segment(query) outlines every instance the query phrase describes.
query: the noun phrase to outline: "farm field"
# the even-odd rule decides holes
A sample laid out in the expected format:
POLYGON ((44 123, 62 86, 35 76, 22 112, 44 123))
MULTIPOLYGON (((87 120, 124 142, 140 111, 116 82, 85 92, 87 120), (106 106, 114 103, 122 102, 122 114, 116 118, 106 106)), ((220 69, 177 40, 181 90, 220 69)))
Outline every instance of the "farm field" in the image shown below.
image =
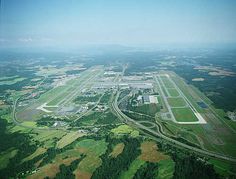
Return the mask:
POLYGON ((0 179, 236 179, 236 20, 236 0, 166 1, 162 0, 150 1, 119 0, 115 1, 57 0, 43 0, 39 1, 27 0, 0 0, 0 179))
POLYGON ((141 144, 140 149, 141 147, 141 153, 139 157, 133 161, 127 171, 126 171, 122 173, 120 178, 123 179, 129 178, 133 178, 135 174, 138 170, 139 169, 146 164, 146 162, 158 163, 158 166, 160 166, 160 170, 158 170, 158 173, 157 178, 171 178, 173 175, 174 162, 166 155, 158 151, 158 149, 156 145, 153 141, 146 141, 142 143, 141 144))
POLYGON ((36 157, 40 155, 45 153, 47 150, 47 149, 43 147, 39 147, 36 151, 29 156, 23 159, 22 162, 28 161, 31 160, 36 157))
POLYGON ((118 126, 118 127, 111 130, 111 132, 115 134, 116 135, 125 134, 129 134, 133 137, 135 137, 139 136, 139 131, 135 130, 129 126, 127 125, 122 125, 118 126))
POLYGON ((127 171, 123 172, 121 175, 120 179, 122 179, 133 178, 135 174, 140 167, 145 164, 145 161, 139 159, 135 159, 131 164, 127 171))
MULTIPOLYGON (((232 120, 224 121, 225 113, 219 109, 215 109, 212 102, 200 91, 187 83, 174 72, 162 70, 148 73, 142 72, 135 72, 127 74, 120 72, 113 72, 111 66, 93 65, 82 71, 65 71, 67 67, 39 67, 40 73, 45 75, 48 68, 50 76, 33 76, 27 85, 28 90, 8 91, 10 101, 0 99, 3 107, 0 112, 1 116, 7 124, 2 123, 1 131, 5 131, 1 135, 9 135, 10 142, 3 142, 1 155, 0 176, 18 176, 24 178, 62 178, 67 175, 77 179, 104 178, 108 177, 113 178, 135 178, 147 176, 151 178, 172 178, 177 175, 176 170, 181 173, 185 170, 179 166, 179 162, 186 169, 186 164, 207 168, 212 162, 215 171, 225 176, 234 172, 230 165, 235 166, 231 160, 224 166, 217 158, 196 152, 193 148, 232 158, 236 157, 236 150, 231 147, 235 142, 235 125, 231 125, 232 120), (196 161, 201 163, 195 164, 189 164, 189 162, 196 161), (173 140, 172 144, 167 138, 173 140), (158 100, 153 100, 154 95, 158 100), (186 144, 190 149, 186 150, 186 144), (184 145, 177 146, 180 143, 184 145), (31 88, 34 83, 35 87, 31 88), (11 147, 7 146, 12 143, 11 147)), ((123 65, 120 69, 124 72, 128 66, 123 65)))
POLYGON ((111 157, 115 158, 120 154, 122 153, 125 146, 124 143, 120 143, 116 145, 113 149, 113 150, 110 154, 111 157))
POLYGON ((80 137, 83 137, 81 136, 85 135, 85 134, 80 133, 76 131, 77 132, 73 132, 73 131, 68 133, 64 136, 57 142, 56 147, 60 149, 70 144, 74 141, 80 137))
POLYGON ((0 78, 0 85, 12 85, 18 82, 20 82, 26 79, 27 78, 22 78, 15 76, 13 77, 6 77, 0 78))

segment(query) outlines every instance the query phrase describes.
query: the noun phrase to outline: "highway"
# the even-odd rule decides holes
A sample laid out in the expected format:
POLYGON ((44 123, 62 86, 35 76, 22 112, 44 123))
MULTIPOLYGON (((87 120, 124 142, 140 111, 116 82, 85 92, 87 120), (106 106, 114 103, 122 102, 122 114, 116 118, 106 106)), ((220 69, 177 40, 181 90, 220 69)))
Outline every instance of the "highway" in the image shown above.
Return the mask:
POLYGON ((156 138, 158 137, 163 139, 169 143, 173 145, 176 145, 192 151, 196 153, 201 155, 219 159, 228 160, 226 161, 236 162, 236 159, 228 156, 223 155, 209 151, 205 150, 190 146, 186 144, 182 143, 167 136, 163 134, 163 131, 161 125, 158 124, 157 131, 155 131, 141 124, 127 116, 120 110, 117 104, 118 96, 119 98, 120 92, 118 91, 117 90, 115 98, 113 101, 111 106, 113 110, 119 118, 122 121, 126 123, 130 123, 135 126, 141 130, 145 130, 152 134, 152 137, 156 138))
MULTIPOLYGON (((174 139, 166 135, 163 131, 161 124, 159 124, 156 120, 155 129, 156 130, 150 129, 154 127, 153 126, 149 127, 147 127, 143 125, 144 121, 140 121, 138 122, 134 120, 126 115, 119 109, 118 104, 118 99, 120 94, 119 87, 117 87, 118 89, 114 91, 113 95, 113 99, 110 106, 112 111, 114 112, 121 121, 127 123, 125 124, 131 125, 146 133, 145 131, 148 131, 148 133, 154 140, 159 141, 162 139, 166 141, 168 143, 177 147, 186 148, 184 149, 190 150, 200 155, 229 161, 234 162, 236 162, 236 159, 229 156, 224 155, 210 151, 203 149, 197 148, 181 142, 174 139)), ((16 125, 21 126, 25 128, 41 130, 55 130, 55 129, 48 127, 50 128, 42 128, 26 126, 17 120, 16 113, 17 104, 20 98, 18 98, 14 101, 13 105, 13 109, 12 116, 13 121, 16 125)), ((68 129, 63 129, 66 130, 68 129)))
MULTIPOLYGON (((104 95, 105 94, 101 95, 101 96, 93 107, 84 113, 80 114, 75 120, 72 121, 75 122, 81 118, 82 117, 87 115, 88 114, 97 107, 100 102, 100 101, 104 95)), ((77 113, 77 112, 76 111, 76 113, 77 113)))

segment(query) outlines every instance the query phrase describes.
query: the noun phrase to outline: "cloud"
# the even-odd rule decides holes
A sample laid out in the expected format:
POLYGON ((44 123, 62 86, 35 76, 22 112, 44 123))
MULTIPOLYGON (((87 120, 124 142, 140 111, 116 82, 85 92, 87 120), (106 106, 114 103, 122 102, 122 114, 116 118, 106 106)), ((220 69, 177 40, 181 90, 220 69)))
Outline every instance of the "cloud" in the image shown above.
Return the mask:
POLYGON ((29 43, 32 42, 38 43, 47 42, 52 42, 53 40, 53 39, 46 37, 38 37, 34 38, 30 37, 22 37, 24 38, 19 38, 18 41, 21 42, 29 43))
POLYGON ((25 43, 31 42, 34 40, 30 37, 28 38, 19 38, 18 41, 23 42, 27 42, 25 43))

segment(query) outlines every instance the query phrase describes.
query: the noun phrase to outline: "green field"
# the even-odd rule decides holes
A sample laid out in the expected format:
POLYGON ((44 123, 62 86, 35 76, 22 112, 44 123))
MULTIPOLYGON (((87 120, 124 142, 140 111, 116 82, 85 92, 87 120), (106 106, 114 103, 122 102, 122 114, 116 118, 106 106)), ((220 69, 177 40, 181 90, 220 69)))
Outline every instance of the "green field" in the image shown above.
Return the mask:
POLYGON ((108 155, 110 156, 114 158, 115 158, 120 154, 122 153, 125 146, 124 143, 121 143, 117 144, 115 147, 114 145, 113 151, 108 155))
POLYGON ((22 162, 24 162, 30 160, 31 160, 36 157, 46 152, 47 149, 42 147, 38 147, 40 148, 37 148, 37 150, 29 156, 23 159, 22 162))
POLYGON ((183 107, 187 104, 186 103, 183 99, 182 97, 177 97, 179 98, 169 98, 167 99, 170 106, 173 107, 183 107))
POLYGON ((0 81, 0 85, 12 85, 18 82, 20 82, 26 79, 27 78, 23 78, 19 77, 20 78, 16 78, 7 80, 0 81))
POLYGON ((36 128, 37 127, 36 122, 32 121, 26 121, 21 124, 27 127, 34 128, 36 128))
POLYGON ((173 178, 174 170, 175 164, 173 160, 169 159, 167 160, 161 160, 158 164, 159 168, 158 170, 158 174, 157 178, 160 179, 169 179, 173 178))
POLYGON ((81 141, 80 141, 76 144, 75 148, 77 148, 82 152, 86 154, 86 156, 80 163, 78 167, 74 173, 77 175, 82 172, 89 173, 90 175, 94 172, 96 168, 100 166, 102 162, 99 156, 100 156, 106 152, 107 148, 107 144, 104 139, 102 140, 97 140, 97 141, 93 139, 85 139, 81 141))
POLYGON ((173 88, 174 89, 171 88, 169 89, 167 89, 169 94, 170 94, 171 97, 178 97, 179 95, 178 91, 177 90, 173 88))
POLYGON ((44 130, 39 132, 35 132, 30 134, 31 137, 34 138, 35 141, 38 141, 44 144, 42 145, 47 148, 52 147, 54 147, 56 142, 63 137, 66 133, 65 131, 59 130, 54 130, 50 129, 52 130, 44 130))
POLYGON ((104 154, 107 148, 107 142, 106 144, 105 140, 99 140, 89 139, 85 139, 83 140, 78 142, 75 146, 75 147, 86 148, 88 153, 92 153, 100 156, 100 155, 104 154))
POLYGON ((140 113, 141 113, 152 116, 154 117, 155 115, 160 109, 158 105, 159 104, 143 104, 139 106, 132 107, 132 111, 134 111, 140 113))
POLYGON ((111 132, 117 135, 124 134, 129 134, 133 137, 135 137, 139 136, 139 131, 135 130, 129 126, 127 125, 122 125, 118 126, 118 127, 111 130, 111 132))
POLYGON ((60 139, 57 143, 56 147, 60 149, 70 144, 76 140, 78 138, 84 136, 82 135, 86 135, 81 133, 80 133, 76 131, 72 131, 68 133, 60 139))
POLYGON ((161 79, 164 84, 165 87, 168 88, 174 88, 174 86, 172 82, 168 79, 169 78, 165 76, 161 76, 161 79))
POLYGON ((128 170, 121 173, 120 179, 126 179, 133 178, 138 169, 146 162, 142 160, 141 160, 137 158, 137 159, 134 160, 129 167, 128 170))
POLYGON ((90 96, 79 96, 75 98, 77 99, 74 99, 74 102, 79 104, 80 103, 94 102, 98 101, 101 96, 100 94, 96 94, 98 95, 90 96))
POLYGON ((14 149, 10 149, 4 152, 0 153, 0 169, 2 169, 6 167, 7 167, 8 164, 10 159, 14 157, 17 153, 18 151, 14 149))
POLYGON ((172 111, 175 117, 178 122, 191 122, 198 121, 198 119, 197 118, 189 107, 186 107, 182 108, 172 108, 172 111))
MULTIPOLYGON (((176 85, 181 91, 195 109, 199 112, 204 112, 204 111, 197 103, 198 100, 199 102, 199 95, 194 92, 189 85, 188 85, 180 78, 176 75, 172 77, 172 79, 175 83, 176 85)), ((205 99, 204 100, 205 102, 205 99)))
POLYGON ((209 162, 209 163, 214 164, 214 167, 217 172, 218 173, 222 175, 223 176, 227 176, 228 172, 229 173, 233 175, 235 175, 235 170, 234 170, 236 166, 236 164, 234 163, 223 161, 214 159, 210 159, 209 162), (232 171, 233 168, 233 173, 232 171))
MULTIPOLYGON (((233 131, 236 127, 231 121, 225 118, 226 113, 221 109, 215 109, 212 102, 201 92, 191 86, 173 72, 167 71, 150 72, 151 78, 142 72, 122 76, 120 72, 118 76, 122 78, 114 81, 104 75, 104 71, 113 69, 108 66, 96 66, 78 74, 60 77, 57 73, 56 67, 52 67, 51 71, 54 75, 46 77, 33 91, 27 90, 20 91, 9 90, 10 98, 2 103, 4 107, 0 112, 0 117, 8 122, 6 128, 1 126, 2 135, 10 135, 2 140, 2 150, 0 154, 0 179, 3 175, 15 171, 14 176, 22 178, 59 178, 63 175, 69 178, 72 173, 78 178, 119 178, 124 179, 138 177, 144 178, 145 172, 152 173, 152 177, 163 179, 178 178, 178 174, 190 172, 200 172, 205 168, 205 164, 209 162, 213 164, 216 171, 225 176, 235 173, 235 164, 221 160, 214 159, 206 155, 202 156, 192 150, 182 150, 185 146, 176 146, 178 142, 224 156, 231 157, 236 157, 235 143, 236 135, 233 131), (156 95, 158 99, 158 104, 146 104, 137 97, 140 95, 156 95), (20 124, 14 121, 11 102, 19 98, 16 105, 16 116, 20 124), (132 87, 136 83, 151 83, 153 88, 132 87), (174 140, 173 143, 166 143, 166 138, 158 138, 161 129, 161 133, 174 140), (131 87, 125 91, 118 86, 122 82, 126 83, 131 87), (201 101, 207 104, 207 108, 201 108, 197 102, 201 101), (195 112, 200 114, 206 120, 197 119, 195 112), (125 118, 118 110, 116 106, 129 118, 125 118), (117 82, 117 88, 110 88, 110 81, 112 86, 117 82), (58 79, 53 83, 51 87, 48 81, 58 79), (32 93, 42 94, 33 98, 32 93), (63 123, 58 122, 58 126, 53 125, 57 121, 63 121, 63 123), (107 177, 97 177, 104 173, 107 177), (198 161, 199 165, 195 165, 193 161, 198 161), (116 95, 119 95, 123 91, 117 100, 116 95), (13 144, 9 145, 8 139, 13 144)), ((9 81, 20 78, 19 76, 0 78, 0 84, 9 81)), ((24 83, 32 79, 27 79, 24 83)), ((44 71, 47 74, 46 67, 44 71)))
POLYGON ((14 76, 8 76, 0 77, 0 81, 10 81, 12 79, 20 77, 17 75, 14 76))

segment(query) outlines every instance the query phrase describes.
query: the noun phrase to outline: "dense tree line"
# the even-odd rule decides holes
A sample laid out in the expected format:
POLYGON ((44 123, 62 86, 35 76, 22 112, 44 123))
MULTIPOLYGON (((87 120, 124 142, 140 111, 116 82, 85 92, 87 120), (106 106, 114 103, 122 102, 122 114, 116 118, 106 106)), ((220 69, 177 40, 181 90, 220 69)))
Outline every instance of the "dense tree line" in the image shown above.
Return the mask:
POLYGON ((102 113, 98 112, 94 112, 88 115, 83 116, 79 119, 81 120, 77 120, 70 123, 70 126, 73 127, 77 127, 84 126, 83 122, 87 123, 85 122, 96 120, 101 117, 102 113))
POLYGON ((147 120, 148 121, 155 122, 155 118, 150 116, 137 114, 138 113, 132 113, 125 111, 121 111, 124 113, 129 117, 133 119, 138 121, 142 121, 147 120))
POLYGON ((134 179, 153 179, 157 178, 158 170, 158 163, 147 162, 138 169, 134 176, 134 179))
POLYGON ((35 143, 35 145, 30 145, 30 138, 28 135, 21 133, 16 132, 14 133, 9 133, 7 132, 7 128, 8 124, 6 120, 0 118, 0 144, 1 142, 0 148, 0 152, 6 151, 7 150, 11 148, 18 150, 17 154, 14 157, 10 159, 8 164, 6 168, 0 170, 0 178, 4 178, 15 177, 19 172, 28 170, 29 169, 33 166, 28 164, 30 163, 25 163, 21 165, 20 164, 22 159, 26 157, 35 151, 37 147, 35 143))
POLYGON ((105 113, 104 113, 100 116, 95 124, 99 125, 100 124, 111 124, 118 123, 119 121, 117 117, 118 116, 116 116, 111 112, 110 111, 105 113))
POLYGON ((60 150, 59 149, 55 149, 53 146, 51 149, 50 147, 47 151, 46 155, 43 160, 40 164, 39 167, 40 167, 48 163, 56 157, 57 153, 60 153, 60 150))
POLYGON ((84 116, 81 117, 80 120, 74 121, 70 123, 70 126, 73 127, 79 127, 84 126, 91 121, 97 121, 93 124, 97 125, 106 124, 115 124, 119 122, 120 122, 117 117, 118 116, 116 116, 112 113, 110 111, 106 111, 104 112, 94 112, 88 115, 84 116))
POLYGON ((178 153, 178 155, 176 155, 172 158, 174 159, 175 163, 174 179, 190 179, 188 178, 197 179, 201 178, 208 179, 215 179, 220 178, 218 174, 215 171, 213 167, 213 165, 209 164, 202 159, 193 155, 189 155, 178 153))
MULTIPOLYGON (((139 149, 140 143, 139 139, 131 138, 125 136, 121 141, 125 144, 125 146, 123 152, 115 158, 110 157, 109 155, 111 151, 112 150, 107 150, 105 154, 101 156, 102 161, 102 165, 96 169, 92 176, 93 179, 101 178, 106 179, 114 179, 119 177, 122 171, 127 170, 133 160, 140 154, 140 150, 139 149)), ((112 140, 110 137, 107 137, 107 143, 108 141, 110 145, 111 144, 112 140)))
POLYGON ((99 94, 93 95, 93 94, 90 96, 77 96, 73 101, 76 103, 83 103, 81 102, 85 103, 90 102, 94 102, 98 101, 101 95, 99 94))
POLYGON ((208 163, 206 158, 202 158, 188 151, 177 148, 162 141, 157 143, 160 151, 165 151, 174 161, 175 162, 174 179, 190 179, 188 178, 195 179, 200 179, 198 178, 207 179, 216 179, 220 178, 219 174, 216 173, 212 164, 208 163))
POLYGON ((196 144, 189 141, 182 137, 175 137, 177 138, 173 138, 175 139, 190 146, 192 146, 198 148, 202 148, 200 146, 196 144))
POLYGON ((55 122, 55 121, 70 122, 71 122, 69 119, 65 118, 55 118, 51 116, 46 116, 48 117, 42 117, 41 119, 37 120, 37 126, 52 126, 55 122))
POLYGON ((39 127, 44 126, 51 126, 56 122, 50 121, 42 121, 38 120, 37 123, 38 128, 39 127))
POLYGON ((4 178, 3 179, 11 177, 21 177, 25 176, 28 172, 36 169, 34 165, 37 162, 42 159, 43 159, 39 166, 40 167, 41 167, 49 163, 55 158, 57 154, 61 153, 70 148, 71 148, 71 146, 63 148, 64 149, 56 149, 53 147, 49 148, 46 152, 30 160, 21 163, 22 159, 23 159, 31 154, 36 150, 36 146, 29 146, 28 143, 30 143, 30 141, 25 141, 26 143, 25 145, 27 146, 28 145, 29 149, 20 147, 19 150, 21 149, 23 151, 19 153, 18 151, 17 155, 14 158, 10 159, 10 161, 6 169, 0 170, 0 178, 4 178), (21 173, 22 173, 22 175, 18 175, 21 173))
POLYGON ((226 111, 233 111, 236 107, 236 77, 231 77, 219 78, 219 76, 212 76, 197 70, 194 70, 188 66, 179 66, 173 69, 176 73, 185 79, 188 83, 193 85, 199 89, 206 94, 210 93, 213 95, 208 95, 209 98, 213 101, 215 106, 218 108, 224 109, 226 111), (199 82, 192 81, 192 79, 196 77, 196 76, 201 77, 205 79, 205 81, 199 82))
POLYGON ((40 167, 52 161, 58 153, 60 153, 66 150, 71 146, 66 147, 62 149, 56 149, 53 147, 48 149, 47 152, 36 157, 31 160, 26 161, 22 163, 22 160, 28 156, 35 152, 39 145, 37 141, 33 144, 31 144, 31 138, 29 135, 22 133, 14 132, 16 133, 8 133, 7 130, 7 126, 9 125, 6 120, 0 118, 0 144, 1 142, 0 148, 0 152, 2 152, 12 148, 16 149, 18 151, 16 155, 12 158, 10 159, 8 164, 7 167, 0 170, 0 178, 3 179, 13 177, 20 177, 18 176, 21 172, 22 173, 26 174, 27 171, 31 171, 35 169, 34 164, 40 160, 42 159, 44 160, 40 163, 40 167))
POLYGON ((56 175, 55 179, 73 179, 75 178, 75 174, 74 176, 73 172, 77 167, 81 160, 82 161, 85 157, 86 156, 82 154, 80 158, 75 160, 68 166, 64 165, 66 164, 61 164, 59 168, 60 168, 60 172, 56 174, 56 175))
POLYGON ((100 103, 105 103, 106 105, 109 101, 111 96, 111 92, 110 91, 106 91, 102 98, 100 99, 100 103))

